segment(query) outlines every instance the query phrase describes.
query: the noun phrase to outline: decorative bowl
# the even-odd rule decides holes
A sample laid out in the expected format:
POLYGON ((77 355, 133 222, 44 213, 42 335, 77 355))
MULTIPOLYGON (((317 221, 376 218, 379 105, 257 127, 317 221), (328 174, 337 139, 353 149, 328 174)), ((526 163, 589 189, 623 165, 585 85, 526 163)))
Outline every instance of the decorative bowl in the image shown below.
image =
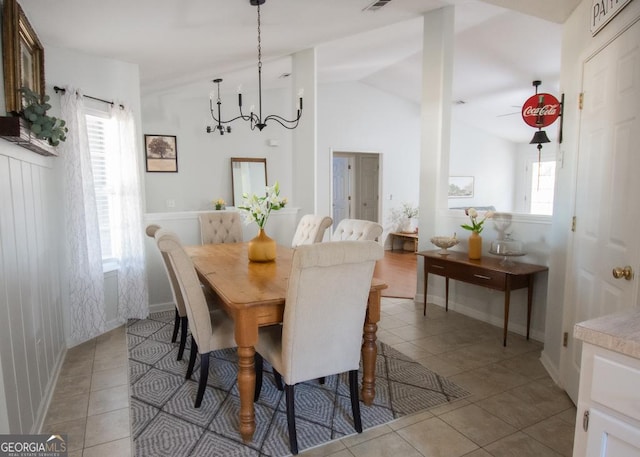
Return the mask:
POLYGON ((458 244, 459 240, 455 237, 445 236, 435 236, 430 239, 430 242, 441 249, 440 255, 444 255, 448 254, 447 249, 452 247, 458 244))

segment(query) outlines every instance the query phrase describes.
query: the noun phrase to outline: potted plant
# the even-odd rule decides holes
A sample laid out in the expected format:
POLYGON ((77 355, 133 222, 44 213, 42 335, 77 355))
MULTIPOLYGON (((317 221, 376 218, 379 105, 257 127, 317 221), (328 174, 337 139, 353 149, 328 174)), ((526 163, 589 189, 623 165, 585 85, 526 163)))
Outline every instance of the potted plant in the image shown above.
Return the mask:
POLYGON ((68 129, 65 125, 65 121, 46 114, 51 107, 47 102, 51 98, 47 95, 43 95, 42 100, 38 94, 26 87, 20 88, 24 101, 24 108, 20 115, 29 122, 31 131, 37 138, 46 140, 53 146, 57 146, 61 140, 65 142, 68 129))

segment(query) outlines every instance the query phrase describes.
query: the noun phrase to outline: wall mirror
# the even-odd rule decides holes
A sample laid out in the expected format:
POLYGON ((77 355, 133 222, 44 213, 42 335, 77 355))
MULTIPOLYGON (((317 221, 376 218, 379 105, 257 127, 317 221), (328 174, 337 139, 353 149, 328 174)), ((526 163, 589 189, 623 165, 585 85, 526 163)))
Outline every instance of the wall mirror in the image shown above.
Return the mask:
POLYGON ((232 158, 231 159, 232 183, 232 187, 233 207, 242 204, 242 197, 243 193, 251 194, 254 193, 259 195, 264 194, 267 183, 266 158, 232 158))

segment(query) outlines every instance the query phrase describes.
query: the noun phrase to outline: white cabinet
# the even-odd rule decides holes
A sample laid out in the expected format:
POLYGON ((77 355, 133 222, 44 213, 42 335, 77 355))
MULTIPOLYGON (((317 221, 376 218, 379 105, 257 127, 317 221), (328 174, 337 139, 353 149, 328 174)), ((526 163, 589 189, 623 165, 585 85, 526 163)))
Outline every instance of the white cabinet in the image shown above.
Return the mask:
POLYGON ((573 457, 640 457, 640 360, 617 352, 584 342, 583 346, 579 394, 573 457))

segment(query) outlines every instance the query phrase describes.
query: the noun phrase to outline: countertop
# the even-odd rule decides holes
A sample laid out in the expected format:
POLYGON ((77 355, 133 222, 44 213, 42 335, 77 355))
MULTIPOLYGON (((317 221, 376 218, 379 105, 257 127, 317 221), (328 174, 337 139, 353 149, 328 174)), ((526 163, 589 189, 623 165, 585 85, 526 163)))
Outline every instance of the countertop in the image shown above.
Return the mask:
POLYGON ((640 360, 640 310, 635 309, 601 317, 575 324, 574 331, 574 337, 588 343, 636 358, 640 360))

